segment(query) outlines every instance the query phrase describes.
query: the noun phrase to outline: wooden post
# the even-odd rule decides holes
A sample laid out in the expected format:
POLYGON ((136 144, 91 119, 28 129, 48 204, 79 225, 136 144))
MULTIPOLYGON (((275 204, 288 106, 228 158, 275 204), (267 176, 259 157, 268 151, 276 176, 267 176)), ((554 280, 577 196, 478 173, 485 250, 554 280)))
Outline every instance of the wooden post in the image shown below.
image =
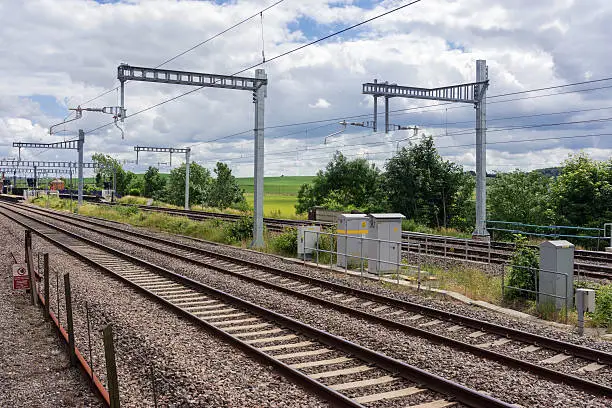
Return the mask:
POLYGON ((103 330, 103 338, 104 344, 106 365, 110 402, 110 408, 119 408, 119 390, 114 347, 112 325, 108 324, 103 330))
POLYGON ((32 251, 32 241, 31 230, 25 230, 25 261, 27 264, 29 284, 30 284, 31 304, 33 305, 37 305, 36 296, 36 286, 35 288, 36 280, 34 274, 33 262, 32 251))
POLYGON ((66 305, 67 328, 69 340, 69 349, 70 361, 72 366, 76 366, 77 360, 76 361, 75 344, 72 309, 71 290, 69 274, 64 274, 65 297, 66 305))
POLYGON ((44 260, 43 264, 44 272, 44 302, 45 300, 44 311, 45 317, 48 319, 50 316, 50 284, 49 280, 50 276, 49 261, 49 254, 45 253, 43 258, 44 260))

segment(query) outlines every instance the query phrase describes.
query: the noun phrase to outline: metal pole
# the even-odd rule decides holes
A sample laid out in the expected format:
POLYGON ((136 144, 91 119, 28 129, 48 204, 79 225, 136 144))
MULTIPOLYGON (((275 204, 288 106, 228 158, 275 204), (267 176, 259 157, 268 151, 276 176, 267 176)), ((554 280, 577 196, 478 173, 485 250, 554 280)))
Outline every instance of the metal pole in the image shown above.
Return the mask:
MULTIPOLYGON (((255 110, 254 149, 254 213, 253 238, 252 247, 263 247, 264 243, 263 236, 263 205, 264 183, 264 105, 267 90, 266 92, 267 85, 261 85, 254 93, 255 110)), ((265 79, 266 75, 264 69, 256 69, 256 79, 265 79)))
POLYGON ((70 182, 70 209, 72 213, 73 197, 73 181, 72 172, 72 168, 69 168, 70 182))
POLYGON ((36 190, 38 185, 37 180, 37 167, 35 166, 33 167, 34 171, 34 190, 36 190))
POLYGON ((388 133, 389 129, 389 97, 385 95, 385 133, 388 133))
POLYGON ((31 302, 32 306, 37 304, 36 293, 36 280, 34 272, 33 258, 32 253, 32 239, 31 230, 27 229, 25 232, 25 258, 27 265, 28 277, 30 286, 31 302))
POLYGON ((185 210, 189 210, 189 188, 190 166, 190 148, 187 148, 187 150, 185 154, 186 159, 185 174, 185 197, 184 208, 185 210))
POLYGON ((103 330, 103 340, 104 344, 108 386, 109 390, 110 404, 110 408, 119 408, 120 404, 118 379, 117 374, 114 345, 113 340, 113 334, 112 325, 108 324, 103 330))
POLYGON ((115 201, 116 185, 116 166, 113 166, 113 190, 111 200, 113 202, 115 201))
POLYGON ((86 319, 88 338, 89 363, 91 371, 91 378, 93 384, 94 378, 94 374, 93 355, 92 350, 90 322, 90 319, 88 303, 86 300, 85 304, 86 312, 86 319))
MULTIPOLYGON (((476 108, 476 224, 473 236, 482 239, 489 239, 490 237, 485 225, 486 219, 486 85, 480 85, 479 88, 478 102, 475 104, 476 108)), ((479 82, 488 80, 488 69, 486 64, 486 60, 477 60, 476 65, 476 81, 479 82)))
POLYGON ((71 288, 69 275, 67 272, 64 276, 65 299, 66 303, 67 327, 68 335, 69 351, 70 361, 72 366, 76 366, 77 358, 76 360, 75 345, 75 341, 73 319, 72 309, 71 288))
MULTIPOLYGON (((120 118, 121 122, 124 122, 125 114, 124 104, 125 98, 125 88, 124 90, 125 81, 121 80, 120 83, 120 106, 121 104, 120 118)), ((138 157, 138 153, 137 151, 137 155, 138 157)))
POLYGON ((84 137, 84 131, 81 129, 79 129, 79 138, 77 143, 78 157, 78 206, 83 205, 83 159, 84 137))
MULTIPOLYGON (((377 99, 379 98, 375 95, 373 96, 374 102, 374 110, 373 131, 376 132, 377 130, 377 126, 378 120, 377 122, 378 108, 378 104, 377 99)), ((377 83, 377 79, 374 79, 374 83, 377 83)))
POLYGON ((45 317, 48 319, 50 316, 50 292, 49 277, 50 273, 49 266, 49 254, 45 253, 43 256, 44 262, 44 267, 43 271, 44 275, 44 301, 45 299, 44 311, 45 317))

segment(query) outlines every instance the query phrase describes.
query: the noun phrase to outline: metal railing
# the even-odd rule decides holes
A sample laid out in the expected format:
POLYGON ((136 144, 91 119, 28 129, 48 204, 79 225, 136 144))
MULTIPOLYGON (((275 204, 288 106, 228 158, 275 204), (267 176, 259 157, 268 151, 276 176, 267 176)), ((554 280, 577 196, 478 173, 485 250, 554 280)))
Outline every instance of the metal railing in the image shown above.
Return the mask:
MULTIPOLYGON (((313 259, 317 266, 321 266, 320 253, 329 254, 329 268, 333 270, 338 270, 344 267, 344 273, 350 271, 360 272, 361 279, 365 277, 364 273, 368 272, 368 276, 376 277, 380 280, 382 275, 390 274, 395 275, 396 281, 399 285, 401 275, 416 275, 416 282, 419 289, 421 288, 423 271, 420 258, 417 266, 402 262, 402 242, 382 239, 370 238, 360 235, 354 235, 342 234, 320 231, 313 231, 303 230, 304 247, 303 262, 305 263, 308 250, 312 250, 315 253, 313 259), (384 244, 396 246, 397 252, 395 261, 369 257, 368 251, 369 246, 364 245, 372 242, 376 242, 379 255, 384 244), (359 253, 352 253, 348 250, 350 241, 358 241, 359 253), (321 237, 330 237, 330 249, 320 247, 321 237), (315 235, 315 247, 308 246, 307 234, 311 234, 315 235), (369 270, 370 262, 376 263, 374 274, 364 269, 367 262, 369 270), (344 241, 344 249, 343 253, 338 251, 338 242, 344 241), (334 269, 334 256, 336 259, 337 267, 334 269), (393 268, 384 268, 385 265, 395 267, 393 268)), ((412 244, 413 247, 417 247, 420 254, 421 244, 412 244)))
POLYGON ((540 272, 563 276, 563 284, 564 292, 567 292, 568 275, 564 273, 556 271, 517 265, 507 264, 502 269, 501 289, 502 293, 502 299, 506 299, 506 289, 515 290, 519 292, 532 294, 536 296, 536 301, 538 305, 545 303, 551 303, 549 302, 540 302, 541 297, 554 298, 555 310, 557 305, 557 299, 563 300, 564 307, 564 317, 566 324, 568 320, 568 312, 570 308, 569 303, 570 298, 566 295, 564 296, 542 292, 540 288, 539 280, 540 272), (535 290, 527 289, 509 285, 506 285, 506 268, 512 268, 528 270, 532 273, 533 282, 535 283, 535 290))

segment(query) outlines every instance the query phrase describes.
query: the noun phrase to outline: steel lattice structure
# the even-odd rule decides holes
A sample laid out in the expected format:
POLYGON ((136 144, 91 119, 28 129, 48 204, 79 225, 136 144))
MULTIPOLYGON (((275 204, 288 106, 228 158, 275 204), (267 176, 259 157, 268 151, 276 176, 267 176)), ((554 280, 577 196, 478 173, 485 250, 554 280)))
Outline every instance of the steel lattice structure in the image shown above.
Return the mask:
MULTIPOLYGON (((117 70, 117 77, 120 82, 120 94, 121 112, 125 112, 125 104, 124 89, 126 81, 138 81, 202 87, 230 89, 249 91, 253 92, 253 101, 255 105, 254 146, 255 155, 254 166, 254 215, 253 238, 252 246, 259 247, 263 246, 263 198, 264 176, 264 112, 268 81, 264 69, 256 69, 254 78, 171 70, 155 68, 135 67, 124 64, 120 64, 117 70)), ((185 208, 189 208, 189 203, 186 199, 185 208)), ((123 114, 121 120, 125 119, 123 114)))
POLYGON ((486 92, 489 84, 488 75, 488 68, 485 60, 476 60, 476 82, 429 89, 405 86, 400 86, 396 84, 380 83, 376 80, 371 83, 362 83, 362 93, 374 96, 374 129, 376 131, 377 113, 377 100, 380 96, 385 98, 385 132, 389 132, 389 99, 395 97, 432 100, 437 101, 467 103, 474 104, 476 111, 476 176, 477 181, 476 192, 476 224, 473 236, 477 238, 489 239, 489 234, 486 229, 486 92))

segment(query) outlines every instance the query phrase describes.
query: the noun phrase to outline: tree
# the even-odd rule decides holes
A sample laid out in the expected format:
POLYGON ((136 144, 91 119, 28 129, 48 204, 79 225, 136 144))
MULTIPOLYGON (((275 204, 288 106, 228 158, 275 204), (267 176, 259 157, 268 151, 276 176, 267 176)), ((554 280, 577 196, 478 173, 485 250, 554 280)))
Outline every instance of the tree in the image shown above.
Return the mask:
POLYGON ((604 222, 609 222, 612 217, 612 168, 612 160, 605 162, 597 162, 584 153, 572 155, 565 161, 561 174, 552 185, 552 198, 558 218, 558 223, 575 226, 594 227, 602 227, 604 222))
POLYGON ((374 165, 370 165, 366 159, 360 158, 348 161, 341 152, 336 152, 333 158, 327 165, 324 171, 319 171, 311 184, 303 184, 298 193, 298 203, 295 207, 298 213, 306 212, 310 208, 317 205, 322 205, 331 195, 340 208, 354 208, 371 211, 379 208, 382 201, 379 188, 380 172, 374 165))
POLYGON ((460 196, 461 187, 468 181, 468 177, 457 164, 442 159, 435 148, 433 137, 425 137, 418 143, 403 149, 388 161, 385 166, 386 171, 383 178, 383 188, 387 195, 388 205, 392 211, 400 212, 408 218, 436 227, 447 226, 449 222, 454 216, 453 211, 462 206, 458 199, 466 199, 466 191, 460 196))
POLYGON ((116 175, 116 193, 119 195, 123 195, 127 194, 127 187, 135 175, 131 172, 125 172, 118 160, 111 157, 112 156, 99 153, 92 154, 92 161, 100 164, 104 167, 96 169, 96 178, 95 176, 96 185, 101 188, 103 184, 104 179, 108 180, 112 182, 114 172, 114 168, 116 175))
POLYGON ((548 225, 555 222, 555 216, 550 197, 550 191, 551 179, 537 170, 528 173, 517 170, 511 173, 499 174, 493 179, 488 187, 487 198, 490 218, 494 220, 541 225, 548 225))
POLYGON ((231 173, 231 169, 225 164, 221 162, 217 162, 214 171, 216 175, 216 179, 212 183, 208 203, 212 206, 219 208, 224 209, 233 205, 246 203, 243 193, 243 191, 238 184, 235 178, 231 173))
MULTIPOLYGON (((189 204, 202 203, 207 203, 209 197, 210 187, 212 183, 212 179, 208 170, 194 162, 190 166, 189 193, 189 204)), ((185 164, 182 164, 181 166, 172 170, 166 183, 166 187, 164 193, 165 200, 170 203, 176 205, 183 205, 185 201, 185 164)))
POLYGON ((152 198, 159 199, 164 189, 166 182, 159 172, 159 170, 155 167, 150 166, 144 175, 143 180, 143 196, 152 198))

